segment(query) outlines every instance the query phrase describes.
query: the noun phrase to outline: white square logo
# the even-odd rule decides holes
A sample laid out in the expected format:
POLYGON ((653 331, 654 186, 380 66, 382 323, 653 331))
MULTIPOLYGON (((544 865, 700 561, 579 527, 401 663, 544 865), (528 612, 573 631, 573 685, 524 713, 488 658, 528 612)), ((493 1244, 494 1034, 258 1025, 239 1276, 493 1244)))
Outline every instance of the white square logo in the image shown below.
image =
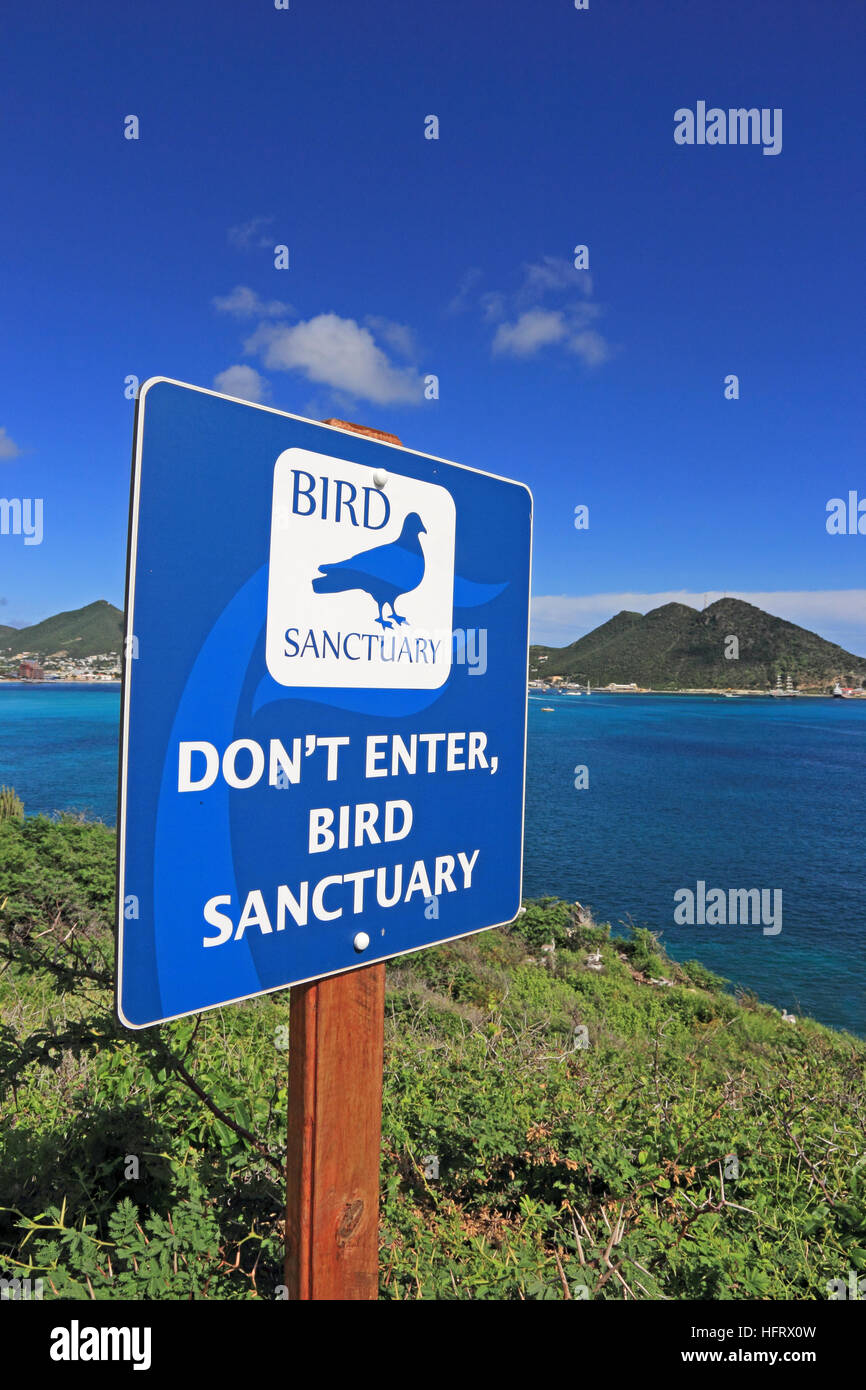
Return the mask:
POLYGON ((443 685, 451 670, 456 509, 451 495, 444 487, 388 472, 383 487, 375 486, 374 469, 301 448, 288 448, 277 458, 274 471, 268 593, 266 657, 269 674, 283 686, 413 689, 436 689, 443 685))

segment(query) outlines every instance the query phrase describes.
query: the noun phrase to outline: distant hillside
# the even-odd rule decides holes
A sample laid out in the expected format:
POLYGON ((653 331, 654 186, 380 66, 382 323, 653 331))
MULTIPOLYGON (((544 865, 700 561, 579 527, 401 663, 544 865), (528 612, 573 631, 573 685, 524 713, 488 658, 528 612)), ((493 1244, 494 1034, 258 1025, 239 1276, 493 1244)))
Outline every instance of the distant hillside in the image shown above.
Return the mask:
POLYGON ((58 614, 41 622, 22 629, 0 628, 0 656, 13 656, 21 652, 31 652, 43 658, 65 651, 71 656, 87 656, 105 653, 120 653, 122 647, 123 615, 121 611, 105 600, 99 600, 82 608, 58 614))
POLYGON ((532 646, 530 653, 530 674, 546 677, 560 675, 597 685, 634 683, 654 689, 711 688, 737 687, 763 690, 775 684, 778 675, 790 677, 795 688, 824 688, 839 679, 854 686, 866 681, 866 658, 856 656, 803 628, 772 615, 742 600, 725 598, 700 611, 672 602, 643 615, 625 610, 584 637, 563 648, 532 646), (725 658, 726 640, 733 635, 739 642, 739 659, 725 658))

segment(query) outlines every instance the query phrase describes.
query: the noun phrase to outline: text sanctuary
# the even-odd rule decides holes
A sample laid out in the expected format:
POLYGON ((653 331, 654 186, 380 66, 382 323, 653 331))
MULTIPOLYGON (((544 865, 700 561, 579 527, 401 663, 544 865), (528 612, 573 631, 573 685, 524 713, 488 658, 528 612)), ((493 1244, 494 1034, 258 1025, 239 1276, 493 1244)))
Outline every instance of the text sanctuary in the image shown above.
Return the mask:
POLYGON ((455 873, 462 877, 460 887, 469 891, 479 850, 475 849, 470 858, 461 850, 456 856, 442 855, 436 857, 429 868, 423 859, 416 860, 409 870, 402 864, 327 876, 312 885, 308 880, 300 883, 296 894, 286 885, 279 885, 271 896, 270 909, 262 891, 257 889, 248 891, 239 918, 232 915, 233 899, 231 894, 216 895, 208 900, 203 909, 204 919, 218 934, 202 938, 204 947, 222 946, 231 940, 241 941, 247 928, 255 928, 264 934, 285 930, 288 916, 299 927, 307 926, 310 917, 323 922, 338 919, 351 902, 351 913, 358 915, 375 903, 382 908, 390 908, 400 903, 408 903, 418 893, 424 903, 438 897, 443 892, 456 892, 455 873))

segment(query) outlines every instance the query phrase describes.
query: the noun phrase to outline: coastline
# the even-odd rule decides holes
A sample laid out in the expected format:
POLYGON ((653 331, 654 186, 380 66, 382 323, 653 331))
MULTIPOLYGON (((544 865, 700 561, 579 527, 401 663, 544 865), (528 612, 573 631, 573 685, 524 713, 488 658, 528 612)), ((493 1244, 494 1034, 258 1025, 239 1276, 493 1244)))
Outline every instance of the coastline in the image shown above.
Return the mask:
POLYGON ((43 689, 47 687, 112 686, 120 687, 122 681, 118 678, 103 679, 85 678, 63 678, 39 680, 26 680, 14 678, 0 677, 0 686, 7 685, 19 688, 26 688, 43 689))
MULTIPOLYGON (((799 691, 792 694, 784 693, 780 696, 770 691, 738 688, 684 688, 672 690, 666 689, 645 688, 624 690, 611 690, 605 686, 590 690, 590 695, 621 696, 629 697, 642 695, 663 696, 708 696, 720 698, 815 699, 837 699, 828 691, 799 691)), ((528 693, 549 696, 560 694, 567 695, 575 693, 567 690, 559 690, 555 687, 549 687, 543 691, 532 687, 528 693)), ((843 697, 849 700, 866 699, 866 693, 843 697)), ((588 692, 580 691, 582 696, 588 692)))

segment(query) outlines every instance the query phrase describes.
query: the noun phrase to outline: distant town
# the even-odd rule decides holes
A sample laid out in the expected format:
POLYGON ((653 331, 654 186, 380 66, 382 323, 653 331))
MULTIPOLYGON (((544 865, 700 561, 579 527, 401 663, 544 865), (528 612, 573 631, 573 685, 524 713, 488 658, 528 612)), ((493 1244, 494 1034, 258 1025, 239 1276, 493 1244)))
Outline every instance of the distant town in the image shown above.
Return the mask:
POLYGON ((119 653, 103 653, 86 656, 72 656, 63 650, 42 659, 35 653, 23 651, 8 657, 0 657, 0 681, 66 681, 107 682, 120 680, 121 674, 121 663, 119 653))
MULTIPOLYGON (((587 681, 583 683, 571 681, 560 675, 553 675, 548 679, 538 678, 533 674, 528 683, 529 692, 552 692, 578 694, 593 693, 593 686, 587 681)), ((603 686, 595 686, 596 693, 600 690, 615 692, 630 692, 641 693, 643 689, 633 682, 621 684, 611 682, 603 686)), ((543 662, 548 658, 542 657, 539 661, 543 662)))
POLYGON ((581 695, 588 694, 650 694, 711 695, 728 698, 765 695, 777 698, 810 697, 831 695, 835 698, 852 699, 866 699, 866 689, 843 684, 841 680, 822 688, 803 690, 795 688, 789 677, 783 682, 780 677, 772 688, 762 689, 739 687, 686 687, 658 689, 648 686, 639 686, 636 682, 624 683, 609 682, 603 685, 593 686, 588 681, 584 684, 570 681, 563 676, 555 675, 546 680, 533 676, 528 683, 528 693, 581 695))
POLYGON ((120 680, 123 633, 123 613, 105 600, 98 600, 84 607, 60 613, 24 628, 0 626, 0 681, 50 682, 55 681, 108 682, 120 680))

